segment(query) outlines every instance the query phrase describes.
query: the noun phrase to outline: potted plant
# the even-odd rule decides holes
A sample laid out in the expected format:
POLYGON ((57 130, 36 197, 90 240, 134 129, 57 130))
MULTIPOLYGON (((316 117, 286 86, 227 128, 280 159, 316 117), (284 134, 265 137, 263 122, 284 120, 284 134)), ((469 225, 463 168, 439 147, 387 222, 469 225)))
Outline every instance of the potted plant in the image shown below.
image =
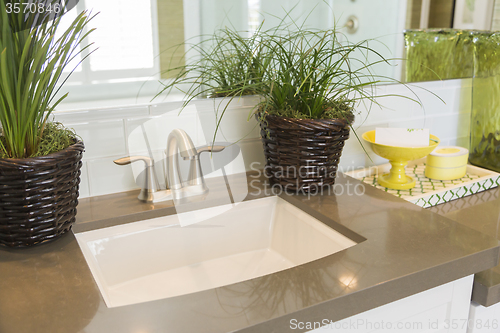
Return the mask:
POLYGON ((372 66, 389 62, 369 45, 368 41, 357 43, 340 42, 337 29, 312 30, 296 24, 289 26, 283 25, 264 31, 260 27, 251 37, 244 37, 240 34, 227 28, 218 31, 210 38, 191 47, 201 54, 195 61, 169 70, 177 74, 164 88, 160 94, 187 84, 185 106, 194 98, 202 96, 216 97, 225 96, 226 103, 219 103, 218 126, 232 98, 248 94, 256 94, 262 96, 262 102, 253 110, 261 126, 261 133, 267 164, 265 170, 272 182, 292 192, 315 192, 326 186, 334 184, 337 168, 344 144, 352 127, 356 105, 364 101, 376 104, 374 89, 377 84, 398 81, 372 74, 372 66), (369 62, 369 56, 377 60, 369 62))
POLYGON ((56 0, 39 3, 45 6, 33 13, 30 2, 0 0, 1 22, 0 49, 0 120, 2 131, 0 138, 0 244, 11 247, 26 247, 50 241, 69 231, 75 220, 81 162, 84 145, 75 133, 49 120, 52 111, 68 94, 56 99, 56 94, 61 87, 58 83, 61 78, 70 75, 62 72, 85 48, 79 48, 79 43, 93 30, 87 31, 87 25, 90 19, 88 12, 79 13, 66 31, 59 31, 62 16, 67 9, 64 1, 56 0))

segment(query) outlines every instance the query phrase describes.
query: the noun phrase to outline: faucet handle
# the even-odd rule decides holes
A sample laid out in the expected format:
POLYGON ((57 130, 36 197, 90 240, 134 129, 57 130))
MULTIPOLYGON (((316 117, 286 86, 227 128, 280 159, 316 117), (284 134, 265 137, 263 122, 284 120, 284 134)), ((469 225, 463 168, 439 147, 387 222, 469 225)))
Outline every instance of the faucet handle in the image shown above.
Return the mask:
POLYGON ((219 152, 225 149, 225 146, 217 145, 211 146, 213 145, 207 145, 209 146, 204 146, 197 149, 197 153, 198 155, 202 153, 203 152, 219 152))
POLYGON ((120 158, 113 161, 115 164, 120 165, 126 165, 137 161, 141 161, 141 160, 145 162, 147 167, 149 167, 153 165, 153 161, 150 157, 142 156, 125 156, 127 157, 120 158))
POLYGON ((154 198, 153 193, 159 190, 159 185, 154 167, 154 161, 152 158, 145 156, 125 156, 127 157, 120 158, 113 161, 116 165, 127 165, 137 161, 144 161, 146 165, 145 174, 145 182, 141 189, 138 198, 141 201, 148 202, 152 202, 154 198))

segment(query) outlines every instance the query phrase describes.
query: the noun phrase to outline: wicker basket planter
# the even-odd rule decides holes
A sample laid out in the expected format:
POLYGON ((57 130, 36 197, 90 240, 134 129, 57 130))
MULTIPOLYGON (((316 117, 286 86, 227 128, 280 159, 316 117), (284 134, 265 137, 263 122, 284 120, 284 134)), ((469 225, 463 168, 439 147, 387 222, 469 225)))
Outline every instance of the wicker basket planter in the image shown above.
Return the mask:
POLYGON ((287 191, 298 192, 315 192, 326 186, 334 185, 339 161, 345 141, 349 138, 349 122, 344 119, 296 119, 267 115, 264 120, 260 120, 260 116, 256 115, 261 127, 261 134, 266 160, 265 173, 272 183, 277 184, 287 191))
POLYGON ((63 150, 43 157, 20 159, 0 159, 0 245, 12 247, 27 247, 54 240, 70 230, 75 220, 79 186, 81 162, 84 146, 82 142, 78 142, 63 150))

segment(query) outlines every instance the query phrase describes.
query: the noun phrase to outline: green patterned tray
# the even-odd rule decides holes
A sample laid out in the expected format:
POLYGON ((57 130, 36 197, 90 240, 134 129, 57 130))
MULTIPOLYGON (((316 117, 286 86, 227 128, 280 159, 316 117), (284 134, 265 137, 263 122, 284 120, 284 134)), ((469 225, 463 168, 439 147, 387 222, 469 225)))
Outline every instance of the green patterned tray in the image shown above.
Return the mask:
POLYGON ((442 181, 429 179, 424 176, 425 164, 425 158, 408 163, 406 173, 415 178, 417 183, 414 189, 408 190, 392 190, 379 185, 377 182, 377 174, 390 172, 391 164, 386 164, 346 173, 348 175, 387 192, 397 196, 424 208, 430 207, 453 200, 490 189, 500 185, 500 174, 492 171, 470 165, 467 166, 467 172, 464 177, 456 180, 442 181))

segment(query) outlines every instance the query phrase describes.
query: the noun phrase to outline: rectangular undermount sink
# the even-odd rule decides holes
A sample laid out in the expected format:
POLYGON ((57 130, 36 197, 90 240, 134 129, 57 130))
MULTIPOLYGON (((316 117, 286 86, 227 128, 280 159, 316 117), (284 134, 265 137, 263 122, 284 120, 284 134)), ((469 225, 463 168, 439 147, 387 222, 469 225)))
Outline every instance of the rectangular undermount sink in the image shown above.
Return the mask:
POLYGON ((235 204, 220 206, 121 225, 75 234, 78 242, 108 307, 116 307, 187 294, 223 286, 273 273, 306 263, 329 255, 358 244, 283 199, 279 197, 269 197, 235 204))

